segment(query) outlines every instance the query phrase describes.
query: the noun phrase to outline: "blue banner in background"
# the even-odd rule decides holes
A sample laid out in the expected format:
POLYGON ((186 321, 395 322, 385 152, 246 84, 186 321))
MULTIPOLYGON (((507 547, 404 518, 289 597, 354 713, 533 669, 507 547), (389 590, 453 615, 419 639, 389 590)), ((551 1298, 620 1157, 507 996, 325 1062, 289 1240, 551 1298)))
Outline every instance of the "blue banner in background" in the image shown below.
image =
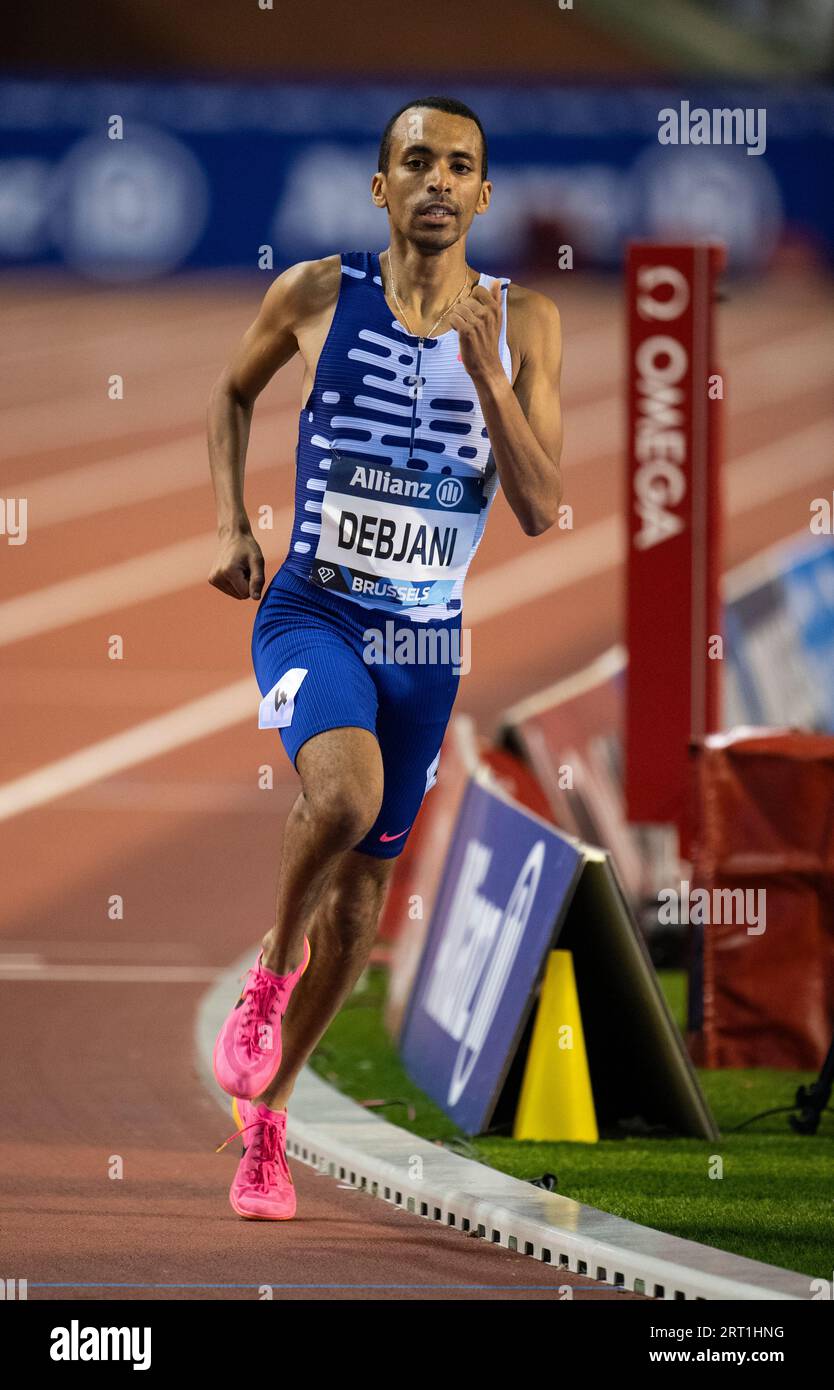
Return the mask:
POLYGON ((535 991, 558 921, 570 902, 583 862, 582 847, 476 779, 469 782, 444 868, 443 878, 400 1039, 402 1059, 411 1077, 466 1133, 477 1134, 488 1125, 535 998, 535 991))
POLYGON ((798 727, 824 732, 834 732, 834 542, 827 535, 781 545, 739 569, 743 579, 724 609, 729 687, 724 723, 798 727))
MULTIPOLYGON (((258 267, 262 247, 272 247, 274 272, 295 261, 350 249, 381 249, 387 242, 387 217, 369 201, 382 130, 393 111, 416 92, 395 84, 68 81, 0 80, 0 265, 62 264, 98 280, 144 279, 184 268, 258 267), (108 138, 113 116, 123 121, 123 139, 108 138)), ((478 113, 488 134, 493 198, 487 215, 475 219, 468 244, 487 273, 501 274, 527 264, 555 269, 558 244, 572 245, 575 266, 619 267, 626 238, 711 236, 728 243, 731 271, 762 269, 785 233, 806 241, 834 264, 834 200, 830 197, 834 94, 822 89, 489 86, 465 83, 444 85, 478 113), (743 145, 660 145, 658 112, 683 100, 708 108, 752 108, 766 111, 766 149, 751 156, 743 145)))
POLYGON ((819 726, 826 731, 834 731, 834 545, 822 540, 814 550, 805 550, 794 557, 784 570, 782 578, 787 607, 796 626, 809 674, 819 694, 821 713, 819 726))

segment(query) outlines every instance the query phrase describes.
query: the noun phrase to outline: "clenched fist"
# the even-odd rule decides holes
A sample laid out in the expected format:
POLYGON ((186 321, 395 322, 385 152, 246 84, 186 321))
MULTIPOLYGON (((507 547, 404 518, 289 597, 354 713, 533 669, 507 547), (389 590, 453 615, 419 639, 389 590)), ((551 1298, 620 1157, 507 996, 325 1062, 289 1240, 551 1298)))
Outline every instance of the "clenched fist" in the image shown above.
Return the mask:
POLYGON ((501 282, 496 279, 489 291, 480 285, 475 287, 468 298, 455 305, 449 316, 449 323, 459 334, 461 361, 473 380, 503 373, 499 352, 500 331, 502 319, 501 282))
POLYGON ((221 537, 214 565, 208 577, 208 582, 230 596, 240 599, 260 599, 264 581, 264 558, 261 550, 251 531, 221 537))

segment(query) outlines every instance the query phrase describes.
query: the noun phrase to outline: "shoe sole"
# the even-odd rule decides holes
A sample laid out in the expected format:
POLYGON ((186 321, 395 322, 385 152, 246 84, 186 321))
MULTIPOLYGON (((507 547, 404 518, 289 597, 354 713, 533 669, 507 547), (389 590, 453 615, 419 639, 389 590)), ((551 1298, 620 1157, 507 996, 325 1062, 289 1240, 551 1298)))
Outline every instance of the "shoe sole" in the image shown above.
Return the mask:
MULTIPOLYGON (((282 1058, 280 1056, 275 1070, 269 1078, 259 1085, 257 1090, 247 1096, 239 1082, 233 1083, 233 1089, 229 1090, 218 1074, 217 1067, 217 1059, 222 1033, 222 1028, 213 1048, 212 1059, 213 1073, 218 1086, 228 1094, 234 1096, 240 1095, 249 1100, 272 1084, 280 1067, 282 1058)), ((305 944, 307 948, 307 959, 296 982, 300 981, 309 965, 312 953, 309 940, 305 935, 305 944)), ((282 1024, 284 1015, 280 1017, 282 1024)))
POLYGON ((290 1216, 262 1216, 242 1211, 232 1202, 232 1208, 241 1219, 252 1221, 261 1221, 272 1222, 289 1220, 294 1218, 295 1213, 290 1216))

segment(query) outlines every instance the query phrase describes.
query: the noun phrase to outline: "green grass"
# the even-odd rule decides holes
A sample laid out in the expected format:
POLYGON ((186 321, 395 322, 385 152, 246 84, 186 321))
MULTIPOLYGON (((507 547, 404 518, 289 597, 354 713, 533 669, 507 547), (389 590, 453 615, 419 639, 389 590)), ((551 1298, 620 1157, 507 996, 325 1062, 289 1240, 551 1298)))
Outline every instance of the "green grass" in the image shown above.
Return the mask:
MULTIPOLYGON (((441 1142, 520 1179, 532 1180, 549 1171, 556 1175, 559 1194, 657 1229, 809 1275, 831 1279, 834 1268, 834 1115, 824 1114, 817 1136, 798 1136, 789 1128, 787 1114, 768 1116, 741 1133, 726 1132, 746 1117, 776 1106, 792 1104, 797 1085, 814 1081, 813 1073, 771 1070, 698 1070, 699 1079, 723 1137, 717 1142, 689 1139, 626 1138, 595 1143, 517 1141, 502 1135, 467 1140, 455 1124, 409 1079, 382 1021, 387 971, 371 967, 328 1030, 310 1062, 315 1071, 353 1099, 394 1101, 380 1111, 388 1120, 428 1140, 441 1142), (723 1165, 723 1177, 711 1177, 717 1154, 723 1165)), ((684 1028, 685 977, 682 971, 660 971, 659 978, 679 1027, 684 1028)))

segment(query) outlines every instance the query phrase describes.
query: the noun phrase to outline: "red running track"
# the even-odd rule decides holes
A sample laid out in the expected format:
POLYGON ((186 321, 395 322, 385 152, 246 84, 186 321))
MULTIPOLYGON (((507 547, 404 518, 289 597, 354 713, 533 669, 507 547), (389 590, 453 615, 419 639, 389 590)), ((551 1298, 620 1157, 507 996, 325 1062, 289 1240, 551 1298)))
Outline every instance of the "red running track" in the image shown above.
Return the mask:
MULTIPOLYGON (((212 1150, 233 1128, 201 1088, 194 1067, 194 1019, 199 1000, 217 972, 258 939, 271 914, 283 818, 297 789, 279 741, 256 727, 257 692, 248 652, 255 603, 237 603, 207 585, 215 524, 202 425, 208 389, 260 300, 261 281, 195 277, 139 289, 93 289, 40 274, 7 280, 0 405, 3 496, 28 498, 27 543, 4 546, 0 622, 5 753, 1 801, 5 855, 0 987, 5 1030, 0 1069, 4 1105, 1 1156, 4 1276, 30 1280, 30 1297, 252 1298, 268 1282, 280 1298, 558 1298, 560 1285, 573 1284, 576 1298, 634 1298, 434 1225, 294 1163, 300 1208, 296 1220, 276 1226, 240 1222, 227 1203, 235 1155, 212 1150), (258 790, 258 771, 267 762, 274 768, 274 789, 258 790), (124 399, 107 397, 112 374, 124 378, 124 399), (107 1176, 113 1154, 124 1161, 121 1181, 107 1176), (124 902, 121 919, 108 915, 114 894, 124 902), (111 660, 114 637, 123 641, 122 659, 111 660)), ((465 621, 472 627, 472 669, 457 702, 488 733, 502 708, 587 661, 620 635, 622 626, 622 303, 613 282, 577 276, 539 285, 559 300, 564 326, 565 498, 574 508, 574 531, 527 539, 500 497, 467 585, 465 621)), ((787 271, 766 283, 739 290, 721 312, 719 340, 727 383, 726 566, 808 526, 809 501, 829 485, 834 430, 826 384, 834 334, 831 283, 787 271)), ((256 407, 247 474, 247 504, 254 524, 263 506, 274 509, 274 529, 259 532, 270 575, 286 551, 301 373, 296 362, 274 380, 256 407)))

